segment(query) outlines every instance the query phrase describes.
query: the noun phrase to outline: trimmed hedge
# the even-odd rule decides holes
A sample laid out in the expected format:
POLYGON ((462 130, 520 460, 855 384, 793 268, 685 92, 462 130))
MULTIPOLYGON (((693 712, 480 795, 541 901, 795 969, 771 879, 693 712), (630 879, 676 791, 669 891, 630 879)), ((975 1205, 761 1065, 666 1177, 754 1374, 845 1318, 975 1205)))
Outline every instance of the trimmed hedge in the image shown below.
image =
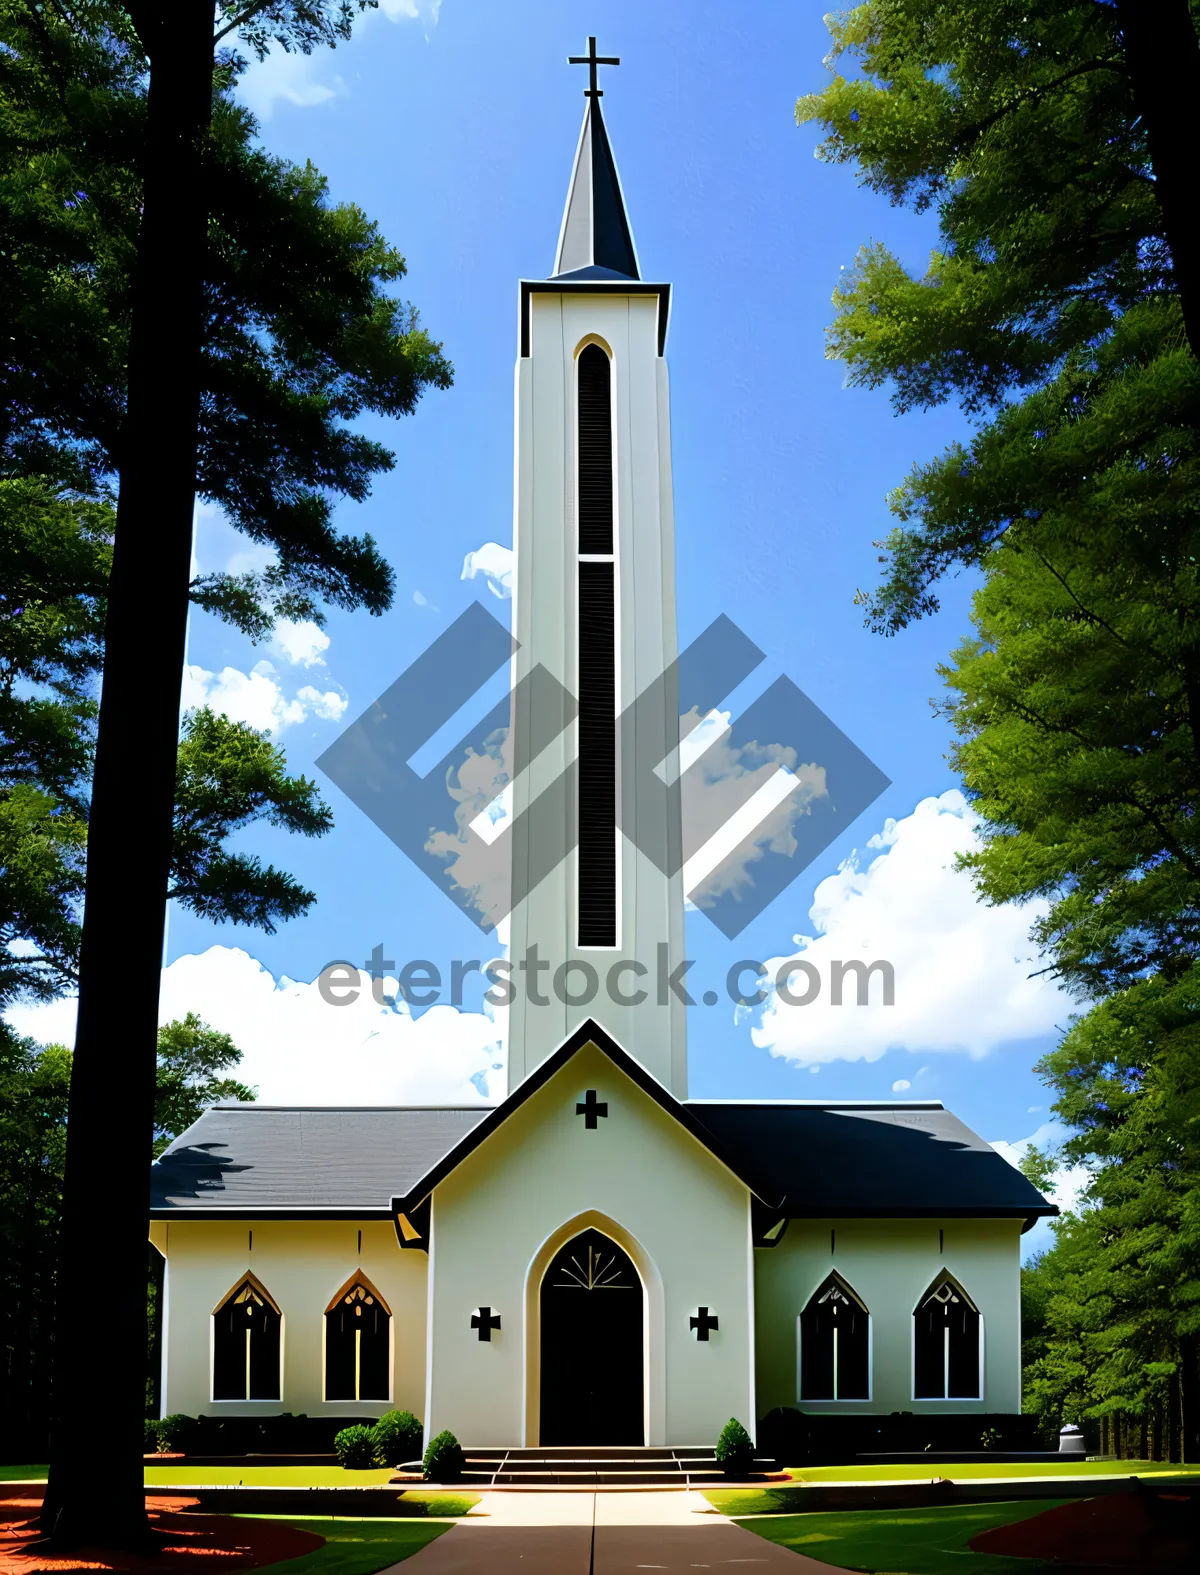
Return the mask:
POLYGON ((457 1481, 462 1475, 465 1468, 465 1459, 461 1448, 454 1434, 449 1431, 443 1431, 430 1441, 423 1458, 423 1473, 426 1480, 442 1483, 457 1481))
POLYGON ((359 1424, 341 1430, 334 1439, 334 1447, 339 1463, 343 1468, 353 1470, 372 1469, 379 1465, 378 1450, 372 1427, 359 1424))
POLYGON ((755 1445, 740 1422, 731 1417, 722 1430, 715 1449, 716 1460, 727 1476, 744 1477, 751 1471, 754 1461, 755 1445))
POLYGON ((422 1422, 409 1411, 392 1410, 386 1413, 375 1422, 372 1431, 380 1464, 395 1466, 415 1459, 420 1453, 423 1434, 422 1422))

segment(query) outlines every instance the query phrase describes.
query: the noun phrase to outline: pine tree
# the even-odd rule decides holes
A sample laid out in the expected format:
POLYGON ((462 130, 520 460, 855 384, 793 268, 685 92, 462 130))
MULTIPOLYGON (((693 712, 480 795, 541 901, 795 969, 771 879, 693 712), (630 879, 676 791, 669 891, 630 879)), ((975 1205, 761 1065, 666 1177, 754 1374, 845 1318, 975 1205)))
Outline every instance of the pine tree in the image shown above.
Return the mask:
POLYGON ((181 670, 189 595, 259 635, 277 615, 320 617, 323 603, 381 612, 391 600, 391 574, 370 538, 340 535, 331 524, 334 497, 361 498, 392 454, 348 425, 363 410, 394 417, 411 412, 425 387, 448 385, 451 370, 410 309, 390 292, 405 264, 359 209, 331 206, 320 174, 269 157, 254 144, 255 122, 229 95, 240 64, 225 41, 239 37, 260 54, 274 42, 305 51, 347 36, 358 0, 283 0, 216 7, 207 0, 171 4, 4 3, 0 77, 0 200, 9 237, 0 268, 9 318, 0 448, 18 476, 46 475, 86 496, 116 482, 117 507, 89 819, 78 1016, 64 1193, 56 1405, 105 1416, 107 1447, 103 1483, 62 1426, 56 1432, 43 1523, 64 1547, 83 1537, 131 1546, 146 1539, 141 1470, 145 1226, 153 1103, 158 981, 152 968, 131 991, 128 958, 158 958, 171 871, 181 670), (188 586, 194 493, 220 504, 235 525, 275 550, 276 565, 256 580, 188 586), (94 1197, 103 1179, 106 1230, 95 1231, 94 1197))

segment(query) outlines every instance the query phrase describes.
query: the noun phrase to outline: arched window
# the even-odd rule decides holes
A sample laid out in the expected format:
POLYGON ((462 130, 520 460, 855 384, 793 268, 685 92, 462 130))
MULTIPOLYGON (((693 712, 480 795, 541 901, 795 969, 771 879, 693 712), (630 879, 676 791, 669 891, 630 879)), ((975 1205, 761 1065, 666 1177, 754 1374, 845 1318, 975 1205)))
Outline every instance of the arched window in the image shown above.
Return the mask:
POLYGON ((280 1360, 282 1315, 276 1303, 254 1275, 248 1274, 213 1311, 213 1400, 279 1400, 281 1396, 280 1360))
POLYGON ((325 1313, 325 1400, 387 1400, 390 1396, 390 1350, 391 1316, 389 1307, 366 1277, 360 1274, 353 1277, 333 1299, 325 1313))
POLYGON ((869 1312, 841 1275, 833 1273, 815 1292, 801 1315, 801 1399, 806 1400, 865 1400, 869 1398, 869 1312))
POLYGON ((611 362, 604 349, 592 342, 578 355, 577 461, 578 641, 578 942, 581 947, 611 947, 617 944, 616 686, 615 582, 611 362))
POLYGON ((981 1397, 980 1348, 981 1319, 977 1308, 963 1289, 948 1273, 943 1272, 920 1300, 914 1314, 914 1399, 977 1399, 981 1397))

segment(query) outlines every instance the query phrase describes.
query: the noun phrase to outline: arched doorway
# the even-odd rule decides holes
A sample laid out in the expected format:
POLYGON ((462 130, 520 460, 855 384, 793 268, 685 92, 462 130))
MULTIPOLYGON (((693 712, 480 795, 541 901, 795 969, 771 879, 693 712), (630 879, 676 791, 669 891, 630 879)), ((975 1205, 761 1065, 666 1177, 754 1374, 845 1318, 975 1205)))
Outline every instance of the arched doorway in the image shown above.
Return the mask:
POLYGON ((644 1290, 634 1263, 619 1245, 596 1229, 586 1229, 563 1246, 547 1266, 540 1288, 541 1409, 540 1438, 541 1445, 640 1445, 644 1443, 644 1290))

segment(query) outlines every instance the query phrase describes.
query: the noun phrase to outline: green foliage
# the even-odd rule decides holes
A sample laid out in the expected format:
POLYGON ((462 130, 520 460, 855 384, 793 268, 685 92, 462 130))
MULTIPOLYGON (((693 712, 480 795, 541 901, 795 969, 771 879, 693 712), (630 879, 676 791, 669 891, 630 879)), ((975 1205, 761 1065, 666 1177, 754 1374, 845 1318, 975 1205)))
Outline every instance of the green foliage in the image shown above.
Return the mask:
MULTIPOLYGON (((40 1047, 0 1023, 0 1403, 5 1420, 0 1449, 15 1447, 20 1435, 46 1413, 50 1379, 60 1211, 66 1146, 67 1109, 72 1053, 62 1044, 40 1047)), ((209 1105, 219 1099, 253 1100, 257 1092, 229 1076, 242 1057, 228 1036, 215 1031, 192 1013, 159 1029, 154 1148, 156 1156, 209 1105)), ((186 1447, 187 1417, 173 1416, 148 1423, 175 1448, 186 1447)))
POLYGON ((740 1422, 732 1417, 721 1430, 715 1449, 715 1458, 727 1476, 744 1476, 751 1470, 754 1460, 754 1445, 747 1432, 740 1422))
MULTIPOLYGON (((897 203, 936 212, 940 241, 922 278, 880 246, 866 247, 835 299, 828 354, 846 362, 852 385, 890 388, 898 411, 955 400, 975 421, 971 436, 914 469, 892 495, 883 586, 860 599, 872 627, 889 634, 937 607, 937 580, 964 564, 984 572, 973 606, 974 632, 943 670, 957 742, 953 760, 982 823, 982 846, 961 861, 988 902, 1043 902, 1033 933, 1048 966, 1089 1009, 1039 1065, 1071 1136, 1059 1153, 1030 1153, 1025 1172, 1043 1188, 1064 1161, 1085 1167, 1089 1182, 1081 1215, 1058 1225, 1055 1247, 1024 1273, 1027 1400, 1047 1427, 1089 1418, 1159 1416, 1161 1449, 1179 1447, 1179 1416, 1200 1448, 1200 1212, 1196 1014, 1200 999, 1200 753, 1200 373, 1178 230, 1166 245, 1171 175, 1149 157, 1155 92, 1127 29, 1129 7, 1081 0, 869 0, 830 23, 837 62, 859 68, 797 105, 797 120, 823 124, 822 157, 856 164, 861 182, 897 203)), ((1185 74, 1200 75, 1200 46, 1184 20, 1185 74)))
POLYGON ((156 1430, 159 1450, 168 1453, 186 1453, 195 1447, 195 1439, 197 1432, 197 1422, 195 1418, 182 1413, 171 1413, 153 1424, 156 1430))
POLYGON ((409 1411, 393 1410, 385 1413, 375 1423, 372 1430, 375 1442, 377 1458, 381 1464, 395 1466, 415 1458, 419 1452, 423 1435, 422 1423, 409 1411))
POLYGON ((445 1430, 434 1437, 427 1446, 423 1458, 423 1473, 426 1480, 442 1483, 457 1481, 462 1475, 465 1468, 465 1457, 456 1437, 452 1432, 445 1430))
POLYGON ((70 1052, 57 1044, 41 1049, 0 1023, 0 1412, 5 1417, 0 1446, 13 1451, 28 1447, 45 1428, 48 1403, 57 1259, 57 1236, 66 1140, 65 1123, 71 1064, 70 1052))
POLYGON ((378 1459, 378 1449, 372 1428, 365 1425, 355 1425, 339 1430, 334 1439, 334 1449, 340 1465, 344 1468, 354 1470, 372 1469, 383 1463, 378 1459))
POLYGON ((203 1111, 218 1102, 235 1100, 253 1102, 258 1091, 225 1074, 241 1061, 242 1054, 229 1035, 212 1028, 191 1011, 186 1016, 161 1027, 158 1034, 158 1067, 156 1091, 154 1152, 156 1158, 176 1136, 195 1122, 203 1111))
MULTIPOLYGON (((410 414, 425 387, 448 387, 452 370, 411 307, 390 292, 406 271, 404 259, 358 207, 332 203, 319 171, 270 156, 256 144, 256 121, 230 94, 242 63, 226 53, 217 72, 212 128, 206 146, 209 215, 198 490, 246 534, 275 551, 275 563, 255 576, 206 575, 193 587, 196 601, 259 638, 278 617, 323 619, 323 604, 381 612, 391 602, 392 576, 371 538, 340 534, 331 525, 334 498, 366 496, 373 476, 394 466, 391 451, 355 425, 362 414, 410 414)), ((149 10, 87 3, 72 14, 0 0, 0 156, 0 212, 7 238, 0 271, 11 331, 0 411, 0 449, 13 471, 57 477, 92 495, 116 471, 124 400, 132 273, 137 256, 147 81, 145 44, 129 17, 149 10)), ((272 4, 251 17, 242 35, 257 52, 274 37, 301 51, 346 35, 348 5, 272 4)))
POLYGON ((236 832, 258 822, 307 837, 322 836, 332 828, 332 813, 310 779, 287 776, 285 752, 265 736, 206 707, 187 715, 178 759, 171 895, 202 917, 252 924, 273 934, 277 922, 303 914, 317 899, 290 876, 249 853, 230 853, 223 844, 236 832))
MULTIPOLYGON (((1074 0, 869 0, 846 14, 828 19, 834 42, 828 65, 850 62, 858 72, 798 101, 797 121, 819 123, 827 133, 818 153, 832 163, 856 163, 860 181, 898 204, 936 211, 941 239, 924 276, 915 278, 883 246, 867 246, 836 295, 828 354, 846 362, 852 385, 891 386, 897 409, 924 408, 952 398, 981 416, 1013 397, 1053 382, 1072 357, 1085 363, 1135 304, 1168 326, 1169 350, 1182 347, 1172 272, 1147 144, 1115 7, 1074 0)), ((996 488, 967 453, 954 448, 941 463, 918 468, 892 499, 900 524, 885 541, 887 573, 880 591, 864 599, 870 624, 889 633, 938 606, 934 583, 957 564, 978 564, 1017 520, 1038 520, 1041 503, 1019 487, 996 488), (953 484, 928 489, 929 476, 953 484)), ((1107 450, 1060 477, 1060 495, 1087 479, 1083 494, 1102 492, 1106 467, 1124 463, 1123 446, 1111 432, 1107 450)), ((1150 420, 1175 423, 1187 394, 1169 367, 1150 420)), ((1071 389, 1061 426, 1071 429, 1071 389)))

